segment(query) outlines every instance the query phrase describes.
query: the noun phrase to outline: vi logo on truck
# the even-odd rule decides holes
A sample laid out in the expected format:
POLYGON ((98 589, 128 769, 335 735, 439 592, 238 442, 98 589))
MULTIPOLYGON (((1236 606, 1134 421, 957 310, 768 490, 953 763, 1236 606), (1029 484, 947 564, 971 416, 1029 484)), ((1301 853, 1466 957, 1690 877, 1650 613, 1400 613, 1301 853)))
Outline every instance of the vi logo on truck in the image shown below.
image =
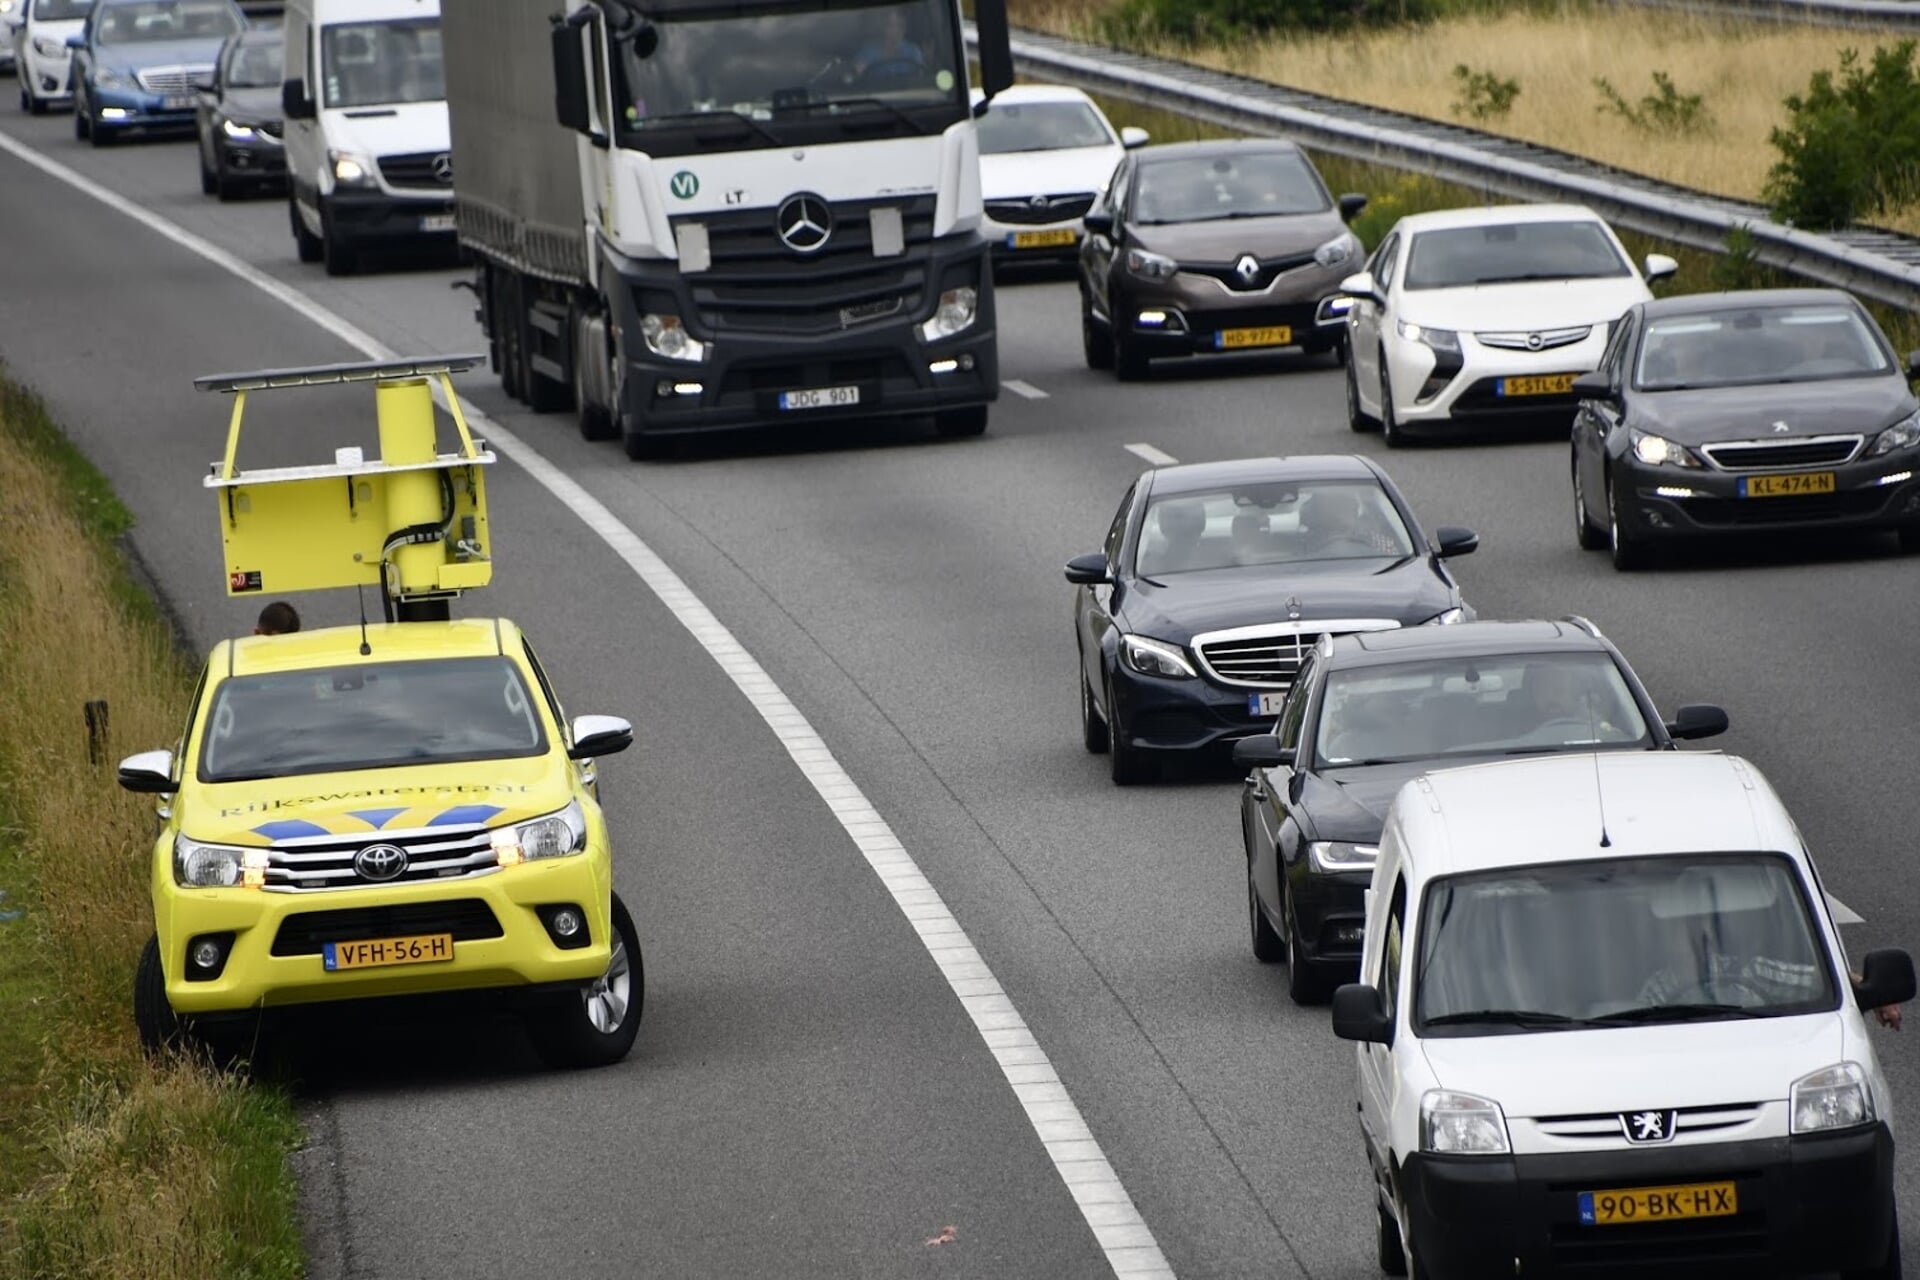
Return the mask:
POLYGON ((691 199, 699 192, 699 180, 693 172, 686 170, 675 172, 670 181, 670 189, 673 195, 680 199, 691 199))

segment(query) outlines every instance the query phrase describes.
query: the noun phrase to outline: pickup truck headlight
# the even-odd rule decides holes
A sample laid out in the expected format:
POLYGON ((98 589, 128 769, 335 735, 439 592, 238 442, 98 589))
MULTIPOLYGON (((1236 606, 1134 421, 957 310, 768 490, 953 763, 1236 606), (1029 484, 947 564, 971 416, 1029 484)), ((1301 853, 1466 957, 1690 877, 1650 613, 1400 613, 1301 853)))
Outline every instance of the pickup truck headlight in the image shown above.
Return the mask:
POLYGON ((1308 852, 1313 869, 1325 873, 1370 870, 1378 857, 1378 846, 1338 841, 1314 841, 1308 843, 1308 852))
POLYGON ((586 847, 586 824, 583 810, 576 799, 558 812, 525 822, 495 829, 489 838, 499 865, 510 866, 518 863, 566 856, 582 852, 586 847))
POLYGON ((965 286, 947 290, 942 293, 934 315, 920 326, 920 334, 923 341, 936 341, 962 332, 973 324, 976 318, 978 294, 974 288, 965 286))
POLYGON ((1430 1090, 1422 1096, 1420 1108, 1420 1148, 1426 1152, 1468 1155, 1496 1155, 1510 1153, 1510 1144, 1502 1110, 1496 1102, 1479 1096, 1447 1090, 1430 1090))
POLYGON ((329 157, 336 185, 344 187, 369 188, 377 185, 373 163, 369 158, 355 153, 334 151, 329 150, 329 157))
POLYGON ((240 848, 202 843, 181 835, 176 838, 174 849, 174 871, 176 883, 184 887, 230 887, 241 884, 247 855, 251 851, 240 848))
POLYGON ((689 362, 701 362, 705 357, 705 343, 690 337, 679 315, 674 314, 648 313, 641 318, 641 330, 646 347, 654 354, 670 360, 689 362))
POLYGON ((1796 1081, 1790 1089, 1791 1133, 1800 1134, 1848 1128, 1872 1122, 1877 1115, 1863 1069, 1855 1063, 1845 1062, 1817 1071, 1796 1081))
POLYGON ((1648 432, 1635 430, 1630 433, 1631 446, 1635 457, 1645 465, 1670 465, 1678 467, 1698 469, 1702 465, 1686 448, 1675 442, 1648 432))
POLYGON ((1196 678, 1197 673, 1179 648, 1167 643, 1135 635, 1123 635, 1120 642, 1120 658, 1130 669, 1141 674, 1176 679, 1196 678))
POLYGON ((1885 429, 1875 438, 1867 456, 1875 457, 1911 446, 1920 441, 1920 413, 1916 413, 1885 429))
POLYGON ((1176 261, 1166 256, 1138 249, 1127 251, 1125 260, 1128 271, 1145 279, 1164 281, 1172 279, 1180 269, 1176 261))

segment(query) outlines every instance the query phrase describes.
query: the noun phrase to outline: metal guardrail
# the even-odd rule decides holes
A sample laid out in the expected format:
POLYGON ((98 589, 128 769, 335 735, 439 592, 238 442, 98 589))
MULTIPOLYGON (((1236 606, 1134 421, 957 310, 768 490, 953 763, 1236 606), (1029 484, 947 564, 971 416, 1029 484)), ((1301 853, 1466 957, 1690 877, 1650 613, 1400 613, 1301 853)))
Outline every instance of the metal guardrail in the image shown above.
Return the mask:
MULTIPOLYGON (((1735 228, 1747 228, 1758 262, 1895 307, 1920 310, 1920 238, 1864 227, 1823 235, 1780 225, 1762 205, 1691 190, 1543 146, 1214 70, 1023 30, 1011 42, 1021 72, 1252 134, 1286 137, 1312 149, 1445 180, 1496 198, 1584 203, 1619 226, 1699 249, 1722 252, 1735 228)), ((1885 0, 1823 0, 1827 3, 1870 4, 1885 0)))
POLYGON ((1617 6, 1655 8, 1734 18, 1920 34, 1920 4, 1912 0, 1612 0, 1617 6))

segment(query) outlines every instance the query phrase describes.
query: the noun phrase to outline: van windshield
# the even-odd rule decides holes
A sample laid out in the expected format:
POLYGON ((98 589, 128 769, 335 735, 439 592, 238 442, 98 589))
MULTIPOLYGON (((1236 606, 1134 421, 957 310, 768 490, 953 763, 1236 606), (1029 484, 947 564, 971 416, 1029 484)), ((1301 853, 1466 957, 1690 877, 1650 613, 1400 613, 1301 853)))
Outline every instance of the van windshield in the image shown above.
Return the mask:
POLYGON ((443 100, 446 92, 439 20, 432 18, 341 24, 323 27, 321 41, 324 106, 335 108, 350 108, 443 100))
POLYGON ((1468 1036, 1805 1014, 1837 1008, 1836 978, 1800 879, 1791 861, 1775 853, 1662 855, 1505 869, 1437 879, 1424 895, 1413 995, 1414 1022, 1423 1037, 1468 1036))

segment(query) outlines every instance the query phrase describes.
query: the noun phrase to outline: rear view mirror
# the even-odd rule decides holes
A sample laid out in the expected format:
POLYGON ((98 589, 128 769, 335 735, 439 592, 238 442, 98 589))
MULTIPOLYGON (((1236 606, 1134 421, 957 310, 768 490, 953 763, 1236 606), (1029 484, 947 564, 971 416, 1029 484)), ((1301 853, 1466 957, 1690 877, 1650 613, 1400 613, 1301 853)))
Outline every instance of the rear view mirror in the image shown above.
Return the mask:
POLYGON ((172 777, 172 752, 164 750, 155 750, 136 754, 120 762, 117 772, 119 786, 130 792, 152 794, 165 794, 176 790, 172 777))
POLYGON ((1232 760, 1236 766, 1249 769, 1291 766, 1295 758, 1295 751, 1281 745, 1276 736, 1268 733, 1235 741, 1232 750, 1232 760))
POLYGON ((1352 299, 1348 296, 1336 294, 1323 299, 1317 305, 1314 320, 1317 327, 1341 326, 1346 323, 1352 309, 1352 299))
POLYGON ((1854 987, 1857 1005, 1863 1010, 1904 1003, 1913 999, 1916 993, 1916 977, 1913 962, 1906 951, 1898 949, 1881 949, 1867 953, 1861 966, 1861 979, 1854 987))
POLYGON ((633 726, 623 718, 601 715, 581 715, 573 721, 573 744, 568 753, 570 760, 592 759, 619 753, 633 744, 633 726))
POLYGON ((282 105, 284 117, 289 120, 306 120, 316 118, 316 106, 308 93, 306 80, 297 77, 284 80, 282 86, 282 105))
POLYGON ((1385 1008, 1379 990, 1364 984, 1344 984, 1334 991, 1331 1006, 1331 1019, 1334 1032, 1339 1038, 1366 1043, 1391 1044, 1393 1036, 1391 1016, 1385 1008))
POLYGON ((1112 579, 1104 553, 1090 553, 1070 560, 1064 570, 1066 581, 1076 585, 1098 585, 1110 583, 1112 579))
POLYGON ((1357 193, 1350 193, 1339 196, 1338 205, 1342 219, 1350 222, 1366 208, 1369 202, 1368 195, 1357 193))
POLYGON ((1729 726, 1728 716, 1722 708, 1708 704, 1690 704, 1679 707, 1673 720, 1666 725, 1667 730, 1674 739, 1689 740, 1707 738, 1725 733, 1729 726))
POLYGON ((1479 543, 1477 532, 1466 527, 1440 527, 1434 532, 1439 557, 1444 558, 1469 554, 1477 550, 1479 543))
POLYGON ((1150 134, 1146 129, 1135 126, 1128 126, 1121 129, 1120 134, 1122 144, 1125 149, 1134 149, 1144 145, 1150 140, 1150 134))

